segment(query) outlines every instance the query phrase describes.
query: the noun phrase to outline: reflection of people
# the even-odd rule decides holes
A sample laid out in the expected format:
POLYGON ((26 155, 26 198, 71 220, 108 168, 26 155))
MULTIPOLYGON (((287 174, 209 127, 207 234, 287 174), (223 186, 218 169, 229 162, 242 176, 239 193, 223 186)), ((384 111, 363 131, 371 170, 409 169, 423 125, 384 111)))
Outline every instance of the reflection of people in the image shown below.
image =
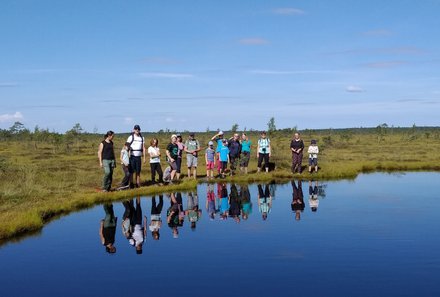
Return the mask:
POLYGON ((302 139, 300 139, 300 135, 297 131, 294 135, 293 139, 291 141, 290 148, 292 152, 292 173, 293 173, 297 172, 301 174, 302 170, 302 162, 304 146, 304 143, 302 139))
POLYGON ((235 184, 232 184, 230 188, 229 203, 229 216, 231 217, 238 223, 240 222, 241 208, 240 201, 237 188, 235 184))
POLYGON ((112 179, 113 175, 113 170, 116 166, 114 150, 113 146, 113 142, 114 132, 109 130, 105 135, 103 141, 99 144, 98 153, 98 157, 100 165, 104 170, 104 175, 102 185, 102 191, 107 192, 111 190, 112 179))
POLYGON ((140 198, 139 195, 136 199, 136 205, 131 221, 132 235, 130 241, 129 239, 130 244, 134 246, 137 254, 142 254, 142 247, 145 240, 146 234, 146 230, 147 218, 146 216, 142 217, 142 211, 140 202, 140 198))
POLYGON ((200 210, 199 208, 198 197, 197 193, 193 194, 192 192, 189 192, 187 196, 187 209, 185 212, 191 225, 191 229, 195 231, 197 221, 199 220, 202 214, 201 208, 200 210))
POLYGON ((182 203, 182 197, 181 193, 171 193, 170 196, 170 202, 171 204, 167 211, 167 222, 168 226, 172 229, 173 236, 174 238, 178 238, 179 233, 178 228, 179 227, 183 226, 184 216, 183 208, 182 203))
POLYGON ((124 201, 123 204, 125 210, 123 214, 122 229, 123 234, 127 239, 131 239, 132 230, 131 229, 131 219, 134 213, 134 208, 133 201, 131 198, 130 200, 124 201))
POLYGON ((298 181, 298 187, 296 184, 294 180, 292 180, 291 185, 292 183, 292 188, 293 190, 291 208, 293 209, 291 210, 295 212, 295 219, 300 221, 301 211, 302 213, 305 207, 303 197, 302 184, 302 180, 298 181))
POLYGON ((115 236, 117 220, 117 217, 114 216, 113 206, 110 202, 110 204, 104 204, 105 218, 101 220, 99 233, 101 240, 101 242, 105 247, 106 252, 111 253, 116 253, 116 247, 114 246, 115 240, 115 236))
POLYGON ((243 220, 247 220, 249 216, 252 212, 252 205, 251 198, 249 190, 248 185, 242 185, 240 188, 240 193, 239 193, 241 200, 241 208, 242 218, 243 220))
POLYGON ((155 196, 152 197, 152 202, 151 213, 149 229, 151 231, 153 239, 155 240, 159 240, 160 236, 160 235, 159 231, 162 225, 161 214, 163 206, 163 195, 159 195, 159 202, 157 205, 155 196))
POLYGON ((269 185, 266 184, 263 192, 263 188, 261 184, 259 184, 258 187, 258 201, 259 211, 260 211, 262 215, 262 219, 265 220, 267 219, 267 215, 270 213, 272 205, 272 197, 269 190, 269 185))
POLYGON ((271 156, 271 146, 270 141, 267 137, 266 131, 262 131, 259 139, 257 145, 257 156, 258 160, 257 171, 260 172, 262 165, 263 159, 266 173, 269 171, 269 159, 271 156))
POLYGON ((207 192, 206 205, 206 209, 208 213, 210 219, 212 220, 215 218, 216 208, 215 198, 214 189, 212 184, 208 184, 207 192))
POLYGON ((228 193, 227 189, 226 184, 222 183, 218 183, 218 191, 219 203, 219 207, 220 219, 224 220, 225 218, 226 220, 229 214, 229 204, 228 193))
POLYGON ((318 208, 319 204, 318 195, 318 181, 315 181, 315 185, 313 187, 313 182, 311 181, 309 181, 309 205, 312 211, 312 212, 316 212, 318 208))

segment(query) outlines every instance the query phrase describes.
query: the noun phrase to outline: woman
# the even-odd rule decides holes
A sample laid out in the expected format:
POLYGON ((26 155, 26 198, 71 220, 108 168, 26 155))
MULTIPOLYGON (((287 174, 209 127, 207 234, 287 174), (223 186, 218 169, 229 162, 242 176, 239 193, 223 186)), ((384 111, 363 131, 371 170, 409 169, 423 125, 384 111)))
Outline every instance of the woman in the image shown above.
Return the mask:
POLYGON ((180 178, 181 171, 182 159, 183 151, 185 150, 185 146, 182 141, 182 137, 181 134, 177 134, 178 156, 177 154, 176 165, 177 166, 176 173, 176 179, 179 180, 180 178))
POLYGON ((150 147, 148 148, 148 152, 150 156, 150 157, 151 179, 153 184, 156 183, 155 179, 156 173, 157 171, 159 178, 159 183, 163 183, 163 174, 160 162, 160 158, 161 154, 159 149, 158 144, 159 143, 157 138, 152 138, 150 142, 150 147))
POLYGON ((174 179, 176 172, 177 167, 176 162, 178 157, 178 153, 177 136, 173 134, 171 137, 171 141, 168 145, 166 150, 167 160, 171 169, 170 178, 170 183, 172 183, 174 179))
POLYGON ((257 169, 259 173, 261 170, 262 165, 262 161, 264 160, 265 172, 267 173, 269 170, 269 159, 271 156, 271 148, 270 141, 267 137, 266 131, 262 131, 260 136, 261 136, 258 142, 257 151, 258 165, 257 169))
POLYGON ((245 173, 246 175, 248 172, 248 166, 250 158, 251 147, 252 143, 249 139, 247 135, 244 133, 242 133, 241 148, 241 154, 240 167, 240 171, 245 173))
POLYGON ((113 170, 116 166, 114 150, 113 143, 114 131, 109 131, 104 135, 104 139, 99 145, 98 156, 100 167, 104 169, 104 175, 102 185, 102 192, 107 192, 111 190, 112 179, 113 175, 113 170))
POLYGON ((292 173, 298 172, 300 175, 302 172, 302 160, 303 156, 304 144, 303 140, 300 137, 300 135, 297 131, 294 135, 293 139, 291 141, 290 148, 292 152, 292 173))

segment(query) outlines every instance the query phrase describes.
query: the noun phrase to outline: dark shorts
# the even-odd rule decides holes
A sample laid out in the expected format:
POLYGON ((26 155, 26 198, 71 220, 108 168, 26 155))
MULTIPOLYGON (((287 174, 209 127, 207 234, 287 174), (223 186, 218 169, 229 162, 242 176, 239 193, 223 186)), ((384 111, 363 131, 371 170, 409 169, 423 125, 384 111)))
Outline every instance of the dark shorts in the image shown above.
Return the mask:
POLYGON ((317 166, 318 164, 318 159, 316 158, 309 158, 309 166, 317 166))
POLYGON ((130 170, 130 173, 133 173, 140 174, 141 170, 141 166, 142 162, 141 161, 141 156, 130 156, 130 162, 129 166, 130 170))
POLYGON ((228 162, 226 161, 221 161, 220 163, 220 167, 222 171, 224 171, 228 168, 227 167, 228 162))
POLYGON ((168 161, 168 163, 172 170, 177 170, 177 166, 176 161, 172 162, 168 161))

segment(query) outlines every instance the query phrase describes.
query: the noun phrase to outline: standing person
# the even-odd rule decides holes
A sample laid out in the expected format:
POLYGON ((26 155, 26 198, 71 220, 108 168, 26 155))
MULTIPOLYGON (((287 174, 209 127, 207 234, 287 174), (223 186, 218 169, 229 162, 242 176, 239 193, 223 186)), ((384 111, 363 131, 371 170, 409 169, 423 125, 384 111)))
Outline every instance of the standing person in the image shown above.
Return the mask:
POLYGON ((161 155, 160 150, 158 146, 159 142, 157 138, 152 138, 150 142, 150 146, 148 149, 148 154, 150 155, 150 159, 151 179, 153 184, 156 183, 155 177, 157 172, 159 179, 159 183, 163 183, 163 174, 160 162, 160 157, 161 155))
POLYGON ((241 148, 240 168, 240 171, 245 173, 246 175, 248 172, 248 166, 250 158, 251 147, 252 143, 249 139, 247 135, 244 133, 242 133, 241 148))
POLYGON ((145 164, 146 160, 146 151, 144 142, 144 138, 140 132, 141 130, 139 125, 135 125, 131 134, 126 141, 131 144, 130 145, 131 152, 130 157, 130 172, 131 174, 135 173, 136 179, 136 186, 140 188, 140 177, 142 162, 142 156, 145 164))
POLYGON ((122 190, 128 188, 130 183, 130 175, 129 163, 130 147, 130 143, 126 142, 123 147, 121 151, 120 156, 121 166, 124 173, 124 175, 123 179, 120 184, 118 190, 122 190))
POLYGON ((312 141, 311 139, 311 144, 308 148, 309 160, 309 173, 312 173, 312 167, 313 165, 316 173, 318 170, 318 159, 319 149, 317 145, 317 142, 314 138, 312 141))
POLYGON ((190 228, 194 231, 196 227, 196 224, 199 220, 202 214, 202 210, 199 207, 198 195, 196 191, 193 195, 193 193, 189 192, 187 196, 187 211, 186 209, 185 214, 188 218, 189 223, 190 221, 190 228))
POLYGON ((240 138, 238 133, 235 133, 233 137, 229 140, 228 145, 229 150, 230 168, 231 172, 230 173, 231 176, 235 174, 235 171, 240 158, 241 150, 240 138))
POLYGON ((104 169, 104 175, 102 183, 102 192, 107 192, 111 190, 112 179, 113 175, 113 171, 116 166, 114 150, 113 141, 114 135, 114 131, 108 131, 105 135, 103 141, 99 145, 98 152, 98 156, 100 167, 104 169))
POLYGON ((292 173, 293 173, 297 172, 301 174, 302 172, 302 162, 304 146, 304 143, 302 139, 300 139, 300 133, 296 132, 291 142, 290 146, 292 153, 292 173))
POLYGON ((318 181, 315 181, 315 185, 313 187, 313 182, 311 179, 309 182, 309 205, 311 209, 312 212, 316 212, 318 208, 319 204, 318 195, 318 181))
POLYGON ((267 138, 267 135, 265 131, 262 131, 260 135, 260 139, 258 141, 257 150, 258 166, 257 170, 259 173, 262 167, 262 162, 264 159, 265 172, 267 173, 269 170, 269 159, 271 156, 271 148, 270 139, 267 138))
POLYGON ((186 140, 185 145, 185 151, 187 154, 187 156, 188 178, 191 178, 191 171, 193 167, 193 177, 195 180, 197 176, 198 154, 198 153, 201 149, 199 141, 195 139, 195 135, 194 133, 190 133, 189 138, 186 140))
POLYGON ((137 254, 142 254, 142 247, 146 237, 146 231, 147 217, 142 215, 142 212, 140 196, 136 197, 136 206, 132 217, 130 222, 132 231, 131 238, 128 242, 133 246, 134 246, 137 254))
POLYGON ((212 178, 213 178, 214 165, 215 161, 215 155, 216 153, 213 146, 214 146, 213 141, 209 141, 208 146, 208 147, 205 152, 206 171, 207 179, 212 178))
POLYGON ((229 161, 230 163, 229 150, 226 138, 222 140, 222 145, 219 152, 219 158, 221 167, 220 168, 220 175, 223 179, 225 176, 225 170, 227 169, 227 165, 229 161))
POLYGON ((176 172, 176 179, 179 180, 180 178, 181 171, 182 159, 183 151, 185 150, 185 146, 182 141, 182 137, 181 134, 177 134, 177 138, 178 152, 176 162, 176 167, 177 165, 176 172))
POLYGON ((211 140, 216 142, 217 144, 216 150, 217 170, 219 176, 220 176, 221 166, 221 164, 219 156, 220 150, 223 145, 223 141, 224 135, 223 131, 219 131, 218 133, 211 138, 211 140))
POLYGON ((179 149, 177 143, 177 136, 173 134, 171 137, 171 141, 168 145, 166 150, 167 160, 171 169, 170 178, 170 183, 172 184, 176 174, 177 166, 176 162, 178 157, 178 151, 179 149))
POLYGON ((113 206, 110 202, 109 204, 104 204, 105 218, 101 220, 99 233, 101 239, 101 243, 105 246, 106 252, 111 253, 116 253, 116 247, 114 246, 117 221, 117 217, 115 217, 114 213, 113 206))

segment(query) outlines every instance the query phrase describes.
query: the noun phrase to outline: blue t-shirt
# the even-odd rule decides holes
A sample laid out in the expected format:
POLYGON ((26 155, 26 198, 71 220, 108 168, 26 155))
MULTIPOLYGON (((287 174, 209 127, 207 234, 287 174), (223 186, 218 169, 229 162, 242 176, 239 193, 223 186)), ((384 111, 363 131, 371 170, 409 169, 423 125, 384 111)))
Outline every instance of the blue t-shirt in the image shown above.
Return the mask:
POLYGON ((217 139, 217 146, 216 151, 217 153, 220 152, 221 147, 223 147, 223 140, 224 139, 221 138, 217 139))
POLYGON ((246 140, 248 141, 242 141, 241 146, 242 144, 242 152, 250 152, 252 143, 250 140, 246 140))
POLYGON ((225 162, 227 162, 228 161, 229 149, 228 147, 222 145, 222 147, 221 147, 219 152, 220 154, 220 161, 225 162))
POLYGON ((215 150, 210 148, 207 148, 206 151, 207 160, 211 162, 214 162, 215 152, 215 150))

